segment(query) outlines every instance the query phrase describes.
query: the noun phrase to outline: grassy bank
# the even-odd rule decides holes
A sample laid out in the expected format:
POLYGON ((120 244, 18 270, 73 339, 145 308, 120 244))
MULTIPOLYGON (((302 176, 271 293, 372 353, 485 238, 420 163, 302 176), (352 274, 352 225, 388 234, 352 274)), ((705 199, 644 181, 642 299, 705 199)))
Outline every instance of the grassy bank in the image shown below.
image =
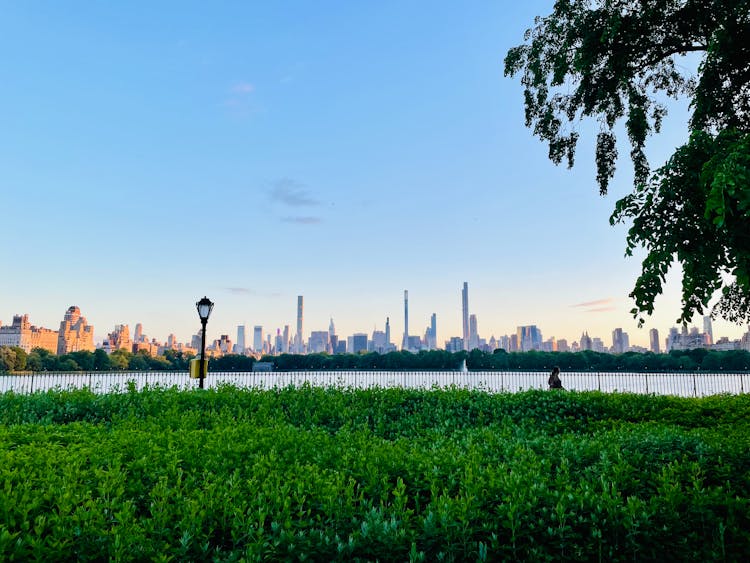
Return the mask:
POLYGON ((241 391, 225 388, 215 391, 152 390, 99 396, 84 391, 0 396, 0 558, 4 560, 242 560, 458 560, 750 560, 750 396, 689 399, 644 396, 538 392, 494 395, 458 390, 447 391, 286 389, 277 391, 241 391))

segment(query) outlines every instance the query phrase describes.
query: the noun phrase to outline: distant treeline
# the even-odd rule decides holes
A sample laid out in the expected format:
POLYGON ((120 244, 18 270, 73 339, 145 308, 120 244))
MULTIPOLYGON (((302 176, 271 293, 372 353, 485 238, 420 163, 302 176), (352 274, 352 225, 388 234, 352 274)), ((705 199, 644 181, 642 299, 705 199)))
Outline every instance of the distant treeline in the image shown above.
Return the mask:
MULTIPOLYGON (((264 356, 260 361, 272 363, 275 371, 333 370, 432 370, 439 371, 459 369, 465 359, 468 370, 547 370, 556 365, 564 371, 622 371, 626 372, 683 371, 747 371, 750 364, 750 353, 742 350, 722 352, 698 349, 683 351, 673 351, 667 354, 639 353, 609 354, 586 351, 576 353, 558 352, 519 352, 507 353, 503 350, 488 353, 477 350, 453 353, 442 350, 422 351, 417 353, 403 352, 329 355, 324 354, 264 356)), ((42 349, 34 349, 30 354, 17 347, 0 346, 0 372, 19 371, 187 371, 193 355, 169 350, 162 356, 153 357, 143 352, 134 354, 121 349, 108 355, 104 350, 76 352, 59 356, 42 349)), ((209 359, 209 371, 220 372, 251 371, 256 360, 252 357, 232 354, 209 359)))

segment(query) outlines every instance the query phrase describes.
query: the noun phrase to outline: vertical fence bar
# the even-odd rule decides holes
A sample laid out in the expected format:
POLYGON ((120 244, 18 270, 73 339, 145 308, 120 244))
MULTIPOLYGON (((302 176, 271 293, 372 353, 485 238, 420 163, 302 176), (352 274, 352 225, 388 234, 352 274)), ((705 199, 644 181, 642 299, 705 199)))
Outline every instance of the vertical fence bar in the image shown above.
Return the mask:
POLYGON ((693 385, 694 397, 697 397, 697 388, 696 375, 697 374, 693 373, 693 385))
POLYGON ((648 379, 648 373, 646 373, 644 374, 645 378, 645 384, 646 394, 649 394, 648 379))

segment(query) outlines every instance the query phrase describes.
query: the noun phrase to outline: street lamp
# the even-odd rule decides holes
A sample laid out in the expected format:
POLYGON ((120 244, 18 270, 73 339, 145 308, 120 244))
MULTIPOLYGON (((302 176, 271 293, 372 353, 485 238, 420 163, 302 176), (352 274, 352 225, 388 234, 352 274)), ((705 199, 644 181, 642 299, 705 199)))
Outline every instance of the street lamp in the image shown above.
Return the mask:
POLYGON ((206 342, 206 325, 214 305, 205 295, 203 298, 196 303, 196 306, 202 326, 201 353, 201 357, 199 383, 199 388, 204 388, 204 378, 206 375, 206 360, 205 356, 206 342))

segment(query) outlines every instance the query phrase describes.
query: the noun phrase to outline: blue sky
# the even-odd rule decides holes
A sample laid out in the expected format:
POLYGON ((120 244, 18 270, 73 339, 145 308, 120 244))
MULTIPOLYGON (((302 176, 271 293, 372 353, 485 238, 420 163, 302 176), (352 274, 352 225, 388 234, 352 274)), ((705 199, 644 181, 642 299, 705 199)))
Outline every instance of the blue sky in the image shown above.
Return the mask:
MULTIPOLYGON (((381 329, 390 315, 393 335, 402 334, 402 290, 410 290, 410 332, 422 333, 431 313, 437 313, 439 341, 460 334, 460 288, 466 280, 482 337, 512 333, 517 325, 536 323, 547 337, 577 340, 584 329, 610 344, 614 327, 625 328, 633 343, 646 345, 648 328, 657 327, 663 337, 679 314, 679 284, 673 279, 645 328, 638 329, 628 312, 639 260, 623 258, 625 228, 607 225, 615 200, 630 190, 629 162, 622 160, 609 197, 599 197, 591 154, 595 122, 583 122, 576 168, 571 171, 548 162, 545 147, 524 128, 520 81, 502 77, 506 49, 519 43, 536 15, 549 13, 552 2, 322 2, 129 2, 3 3, 0 25, 1 70, 0 186, 5 243, 0 251, 6 274, 0 277, 0 320, 8 324, 15 313, 28 313, 34 324, 56 328, 67 306, 78 304, 101 340, 116 324, 142 322, 146 333, 163 341, 171 331, 184 341, 199 328, 194 302, 205 294, 216 303, 208 335, 235 334, 237 324, 262 324, 267 331, 295 325, 296 295, 305 295, 305 330, 325 330, 332 315, 341 335, 381 329)), ((657 164, 685 138, 686 107, 675 105, 661 136, 650 141, 649 154, 657 164)), ((714 334, 738 337, 744 329, 716 322, 714 334)))

